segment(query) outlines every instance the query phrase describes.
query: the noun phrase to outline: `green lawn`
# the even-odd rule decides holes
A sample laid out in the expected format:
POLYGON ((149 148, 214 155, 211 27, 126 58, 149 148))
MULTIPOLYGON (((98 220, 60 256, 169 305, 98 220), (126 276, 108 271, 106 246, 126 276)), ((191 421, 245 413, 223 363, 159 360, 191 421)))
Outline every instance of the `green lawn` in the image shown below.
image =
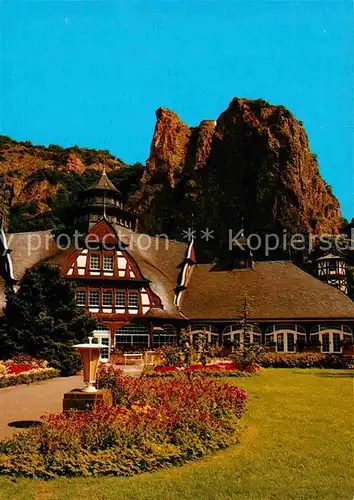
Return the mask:
POLYGON ((100 500, 112 499, 133 500, 147 499, 180 500, 184 499, 203 500, 235 499, 272 500, 352 500, 353 496, 353 392, 352 380, 348 372, 325 370, 266 369, 260 376, 233 380, 249 391, 249 410, 244 420, 247 426, 242 443, 203 460, 181 467, 128 478, 60 479, 47 482, 21 479, 14 483, 10 479, 0 478, 0 498, 6 500, 18 499, 29 500, 75 499, 100 500))

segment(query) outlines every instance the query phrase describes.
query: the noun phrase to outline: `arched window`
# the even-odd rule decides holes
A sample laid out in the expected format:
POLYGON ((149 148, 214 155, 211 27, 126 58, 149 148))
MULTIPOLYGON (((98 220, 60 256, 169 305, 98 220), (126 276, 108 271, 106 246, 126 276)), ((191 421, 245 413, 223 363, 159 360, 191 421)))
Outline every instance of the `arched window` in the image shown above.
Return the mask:
POLYGON ((343 350, 343 343, 353 341, 353 335, 352 331, 348 326, 344 325, 325 325, 317 325, 311 329, 310 334, 310 339, 314 345, 318 343, 321 345, 321 352, 324 353, 340 354, 343 350))
POLYGON ((240 323, 236 323, 238 324, 231 325, 225 328, 222 333, 223 343, 224 346, 231 345, 237 348, 250 346, 249 345, 255 343, 261 344, 262 340, 262 335, 260 329, 255 325, 246 325, 246 327, 240 323))
POLYGON ((294 324, 278 324, 270 327, 266 329, 265 335, 266 343, 274 343, 276 352, 292 353, 296 352, 301 346, 305 346, 306 340, 306 332, 304 328, 298 325, 294 324))
POLYGON ((207 343, 211 345, 218 345, 219 335, 214 326, 212 325, 197 324, 195 325, 191 325, 190 329, 191 341, 194 345, 197 343, 200 336, 205 336, 207 343))
POLYGON ((177 339, 175 326, 167 324, 160 327, 153 327, 153 341, 154 347, 157 347, 165 345, 175 345, 177 339))
POLYGON ((148 329, 143 325, 135 324, 131 324, 120 327, 116 331, 115 339, 116 343, 116 347, 121 350, 136 350, 150 347, 149 346, 149 336, 148 329))

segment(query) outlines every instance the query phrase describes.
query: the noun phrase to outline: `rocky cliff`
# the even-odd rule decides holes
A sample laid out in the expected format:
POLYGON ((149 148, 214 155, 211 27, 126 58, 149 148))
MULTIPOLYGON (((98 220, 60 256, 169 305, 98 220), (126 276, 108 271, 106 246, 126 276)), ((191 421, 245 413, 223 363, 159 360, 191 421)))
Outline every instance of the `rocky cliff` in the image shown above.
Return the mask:
POLYGON ((143 229, 149 232, 165 232, 174 238, 181 238, 184 230, 192 225, 198 231, 208 227, 215 230, 215 244, 222 240, 229 229, 238 230, 243 218, 246 231, 309 231, 317 233, 336 233, 342 224, 339 203, 320 175, 316 156, 310 150, 307 135, 302 125, 284 106, 273 106, 262 100, 255 101, 235 98, 217 120, 204 120, 196 127, 190 127, 183 123, 174 112, 164 108, 159 109, 149 157, 145 169, 141 165, 129 166, 105 151, 97 151, 75 147, 66 149, 56 146, 43 147, 14 141, 3 136, 0 160, 0 178, 3 186, 10 186, 14 193, 10 217, 10 229, 15 230, 41 229, 57 225, 72 204, 77 192, 95 180, 105 164, 112 181, 120 184, 129 206, 141 215, 143 229))
POLYGON ((287 229, 293 231, 310 231, 318 233, 336 233, 341 225, 341 217, 339 203, 320 175, 316 155, 311 153, 307 136, 302 124, 283 106, 273 106, 261 100, 254 101, 235 98, 216 121, 203 121, 198 127, 190 128, 171 111, 161 108, 157 111, 157 122, 141 190, 136 196, 137 205, 144 199, 144 211, 156 212, 162 200, 165 206, 169 198, 175 204, 179 198, 179 210, 186 214, 203 212, 203 224, 236 228, 244 217, 245 227, 250 231, 262 231, 287 229))

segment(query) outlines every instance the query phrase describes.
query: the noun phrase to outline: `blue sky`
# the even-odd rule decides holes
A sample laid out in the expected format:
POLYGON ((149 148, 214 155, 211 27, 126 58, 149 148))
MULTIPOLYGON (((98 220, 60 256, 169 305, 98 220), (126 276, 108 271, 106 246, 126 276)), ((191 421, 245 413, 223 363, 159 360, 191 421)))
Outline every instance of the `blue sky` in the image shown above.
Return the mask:
POLYGON ((285 105, 303 122, 309 135, 312 151, 318 154, 321 172, 341 202, 343 214, 348 218, 354 217, 353 132, 353 29, 352 2, 344 0, 283 1, 187 1, 118 1, 62 1, 0 0, 2 29, 1 50, 1 133, 18 140, 28 140, 40 144, 76 145, 108 150, 127 162, 146 161, 155 123, 155 110, 162 105, 171 109, 192 127, 204 119, 216 119, 233 97, 263 98, 272 103, 285 105))

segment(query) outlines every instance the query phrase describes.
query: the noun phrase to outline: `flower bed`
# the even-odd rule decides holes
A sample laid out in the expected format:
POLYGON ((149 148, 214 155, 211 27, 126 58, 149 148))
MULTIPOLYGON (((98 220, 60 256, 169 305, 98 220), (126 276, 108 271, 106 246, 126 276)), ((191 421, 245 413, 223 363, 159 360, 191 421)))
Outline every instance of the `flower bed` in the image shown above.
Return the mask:
POLYGON ((60 476, 107 475, 129 476, 138 473, 181 464, 237 442, 239 438, 240 420, 245 410, 247 393, 238 387, 216 380, 202 378, 170 380, 148 379, 136 379, 125 377, 112 367, 101 367, 99 375, 99 386, 112 389, 114 407, 96 407, 93 412, 76 413, 71 411, 44 417, 42 428, 34 428, 16 436, 13 440, 0 443, 0 473, 45 478, 60 476))
POLYGON ((28 384, 59 376, 59 371, 53 368, 49 368, 46 361, 36 359, 29 356, 19 356, 10 360, 0 362, 0 388, 23 384, 28 384))
POLYGON ((236 364, 231 361, 226 361, 222 362, 218 362, 204 365, 200 364, 193 364, 195 365, 181 367, 177 366, 171 366, 161 365, 155 366, 153 370, 148 370, 143 373, 143 377, 171 377, 196 376, 214 376, 229 377, 227 376, 240 377, 249 376, 259 372, 260 368, 259 365, 248 365, 244 367, 240 364, 236 364))
POLYGON ((343 369, 349 368, 353 363, 353 359, 347 358, 340 356, 306 352, 302 353, 274 353, 267 353, 261 362, 263 367, 286 368, 320 368, 343 369))

